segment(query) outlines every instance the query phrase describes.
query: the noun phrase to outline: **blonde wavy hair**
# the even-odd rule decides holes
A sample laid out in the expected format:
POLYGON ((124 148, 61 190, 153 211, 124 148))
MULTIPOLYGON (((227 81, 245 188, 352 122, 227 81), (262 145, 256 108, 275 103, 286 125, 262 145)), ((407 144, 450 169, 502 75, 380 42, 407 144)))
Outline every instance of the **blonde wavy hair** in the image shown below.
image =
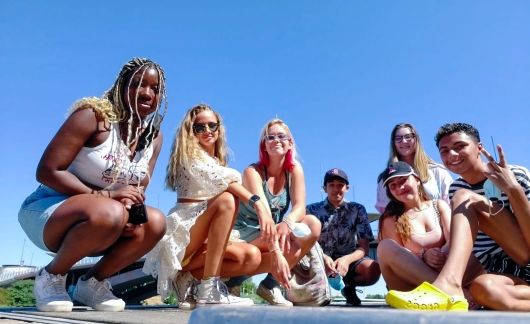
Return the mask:
POLYGON ((390 165, 390 164, 398 161, 402 161, 402 159, 397 151, 394 139, 398 130, 402 128, 408 128, 415 136, 415 146, 414 165, 412 165, 419 177, 423 183, 427 182, 429 179, 428 169, 428 165, 434 163, 432 159, 428 156, 422 146, 420 137, 417 131, 413 125, 408 123, 401 123, 396 125, 395 125, 391 133, 390 140, 390 151, 389 158, 387 164, 390 165))
POLYGON ((219 125, 218 134, 218 138, 215 144, 214 151, 214 156, 222 166, 226 166, 228 162, 228 149, 226 143, 226 131, 221 118, 220 114, 215 111, 207 104, 199 104, 189 109, 186 113, 175 135, 171 150, 169 162, 167 168, 165 183, 167 188, 173 190, 176 188, 180 170, 184 168, 189 168, 193 160, 202 158, 200 154, 203 150, 193 130, 193 125, 198 114, 205 111, 211 111, 215 116, 219 125))
MULTIPOLYGON (((386 188, 387 197, 388 196, 390 200, 385 210, 379 220, 378 240, 383 240, 382 233, 382 228, 383 220, 388 217, 393 217, 396 223, 396 232, 402 241, 405 242, 409 240, 411 236, 411 227, 409 217, 407 217, 404 205, 401 201, 397 200, 392 194, 388 186, 386 188)), ((429 201, 428 197, 426 193, 423 185, 420 179, 415 175, 409 175, 414 177, 419 180, 418 193, 421 201, 424 202, 429 201)))

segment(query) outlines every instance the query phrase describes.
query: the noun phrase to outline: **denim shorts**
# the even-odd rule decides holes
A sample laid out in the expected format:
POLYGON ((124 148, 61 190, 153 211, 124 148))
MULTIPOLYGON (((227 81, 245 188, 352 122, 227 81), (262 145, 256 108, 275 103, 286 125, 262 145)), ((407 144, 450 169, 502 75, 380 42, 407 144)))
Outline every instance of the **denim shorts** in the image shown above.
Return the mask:
POLYGON ((18 215, 19 222, 22 228, 30 240, 38 247, 46 251, 49 251, 43 240, 43 231, 46 223, 58 206, 62 204, 69 197, 50 188, 44 185, 40 185, 33 193, 26 198, 22 205, 18 215))

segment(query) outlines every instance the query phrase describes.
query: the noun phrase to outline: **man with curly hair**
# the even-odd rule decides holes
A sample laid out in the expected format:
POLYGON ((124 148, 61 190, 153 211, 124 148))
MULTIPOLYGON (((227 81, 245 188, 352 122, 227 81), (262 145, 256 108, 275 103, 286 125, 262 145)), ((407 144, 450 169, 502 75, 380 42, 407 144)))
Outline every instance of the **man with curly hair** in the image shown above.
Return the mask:
POLYGON ((481 144, 479 132, 474 126, 464 123, 444 124, 439 130, 435 138, 442 161, 447 168, 461 177, 450 186, 450 195, 452 206, 452 214, 451 245, 448 258, 441 272, 432 284, 424 283, 411 292, 390 291, 386 298, 390 305, 398 308, 461 311, 467 311, 468 305, 463 297, 462 280, 471 252, 480 261, 485 271, 474 279, 470 289, 473 298, 479 304, 492 309, 530 311, 530 173, 526 168, 508 164, 503 149, 498 145, 499 162, 481 144))

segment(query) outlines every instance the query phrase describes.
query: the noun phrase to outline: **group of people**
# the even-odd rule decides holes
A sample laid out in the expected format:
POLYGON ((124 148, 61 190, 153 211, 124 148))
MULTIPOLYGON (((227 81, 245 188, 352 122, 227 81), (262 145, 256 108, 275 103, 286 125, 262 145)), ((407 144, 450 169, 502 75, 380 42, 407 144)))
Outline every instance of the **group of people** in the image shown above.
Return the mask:
POLYGON ((295 140, 287 124, 279 119, 273 119, 264 126, 259 137, 258 160, 241 173, 228 167, 225 128, 221 115, 208 105, 200 104, 187 111, 175 135, 166 172, 166 186, 177 193, 176 203, 166 216, 158 209, 145 205, 145 192, 162 146, 162 133, 159 129, 167 108, 164 70, 150 59, 135 58, 124 65, 112 87, 100 98, 84 98, 75 103, 68 117, 47 147, 38 165, 37 176, 40 186, 23 202, 19 215, 19 222, 31 241, 44 250, 54 253, 53 260, 36 274, 34 289, 37 307, 41 311, 72 311, 73 302, 65 287, 67 271, 78 261, 87 256, 101 256, 100 260, 78 280, 72 298, 97 310, 122 311, 126 303, 115 295, 107 278, 145 255, 144 272, 157 277, 157 289, 163 298, 175 291, 181 309, 220 304, 253 305, 252 299, 240 297, 239 286, 251 275, 266 273, 256 293, 272 305, 293 306, 279 288, 290 289, 291 270, 318 241, 322 248, 326 274, 343 282, 340 290, 349 305, 360 305, 356 287, 374 284, 382 274, 389 289, 387 300, 392 307, 412 309, 463 310, 476 305, 496 309, 530 310, 530 174, 526 168, 508 165, 499 146, 499 163, 483 148, 478 132, 472 125, 459 123, 443 125, 435 139, 444 166, 434 162, 423 150, 419 135, 412 124, 399 124, 391 131, 389 166, 379 175, 376 208, 381 212, 377 262, 368 256, 370 240, 374 240, 364 205, 344 199, 349 187, 349 178, 343 170, 334 167, 324 174, 323 189, 328 196, 321 202, 307 204, 303 167, 297 159, 295 140), (447 169, 462 177, 453 182, 447 169))

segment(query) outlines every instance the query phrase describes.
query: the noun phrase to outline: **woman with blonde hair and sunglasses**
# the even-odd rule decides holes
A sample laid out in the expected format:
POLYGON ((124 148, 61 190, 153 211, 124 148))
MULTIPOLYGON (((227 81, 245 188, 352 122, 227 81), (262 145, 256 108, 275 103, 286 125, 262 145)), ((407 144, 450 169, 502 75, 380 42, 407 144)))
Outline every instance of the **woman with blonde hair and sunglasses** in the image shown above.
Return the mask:
MULTIPOLYGON (((259 146, 259 161, 246 168, 243 173, 243 185, 254 195, 250 202, 264 201, 270 209, 273 217, 257 215, 251 204, 240 202, 238 217, 234 228, 239 232, 242 239, 259 248, 262 253, 261 263, 256 270, 247 274, 269 273, 258 287, 256 293, 272 305, 283 306, 292 306, 292 303, 284 298, 279 288, 280 284, 289 289, 290 270, 311 248, 317 240, 320 234, 320 221, 312 215, 306 215, 305 188, 305 181, 302 166, 298 161, 295 142, 290 130, 285 122, 276 118, 266 123, 261 132, 259 146), (290 214, 286 213, 291 205, 290 214)), ((237 285, 242 282, 241 278, 234 278, 226 284, 237 294, 237 285)))
POLYGON ((253 305, 253 300, 230 295, 225 285, 219 278, 242 275, 256 270, 261 261, 261 252, 254 246, 237 240, 230 235, 236 218, 238 201, 252 204, 252 207, 262 219, 271 219, 270 211, 263 202, 255 201, 252 194, 241 185, 241 176, 239 172, 227 167, 227 151, 224 126, 220 115, 207 105, 201 104, 188 110, 175 136, 167 169, 166 184, 168 188, 177 192, 177 203, 168 214, 166 235, 148 255, 143 270, 158 278, 158 291, 164 299, 172 289, 176 291, 180 309, 191 309, 197 306, 228 304, 239 306, 253 305))
MULTIPOLYGON (((412 166, 422 183, 428 198, 433 199, 440 199, 449 203, 449 187, 453 180, 451 176, 445 167, 433 161, 426 153, 422 146, 420 137, 417 131, 413 125, 408 123, 401 123, 394 126, 390 138, 390 154, 387 165, 399 161, 403 161, 412 166)), ((382 183, 382 173, 378 178, 376 209, 382 214, 390 200, 382 183)))

